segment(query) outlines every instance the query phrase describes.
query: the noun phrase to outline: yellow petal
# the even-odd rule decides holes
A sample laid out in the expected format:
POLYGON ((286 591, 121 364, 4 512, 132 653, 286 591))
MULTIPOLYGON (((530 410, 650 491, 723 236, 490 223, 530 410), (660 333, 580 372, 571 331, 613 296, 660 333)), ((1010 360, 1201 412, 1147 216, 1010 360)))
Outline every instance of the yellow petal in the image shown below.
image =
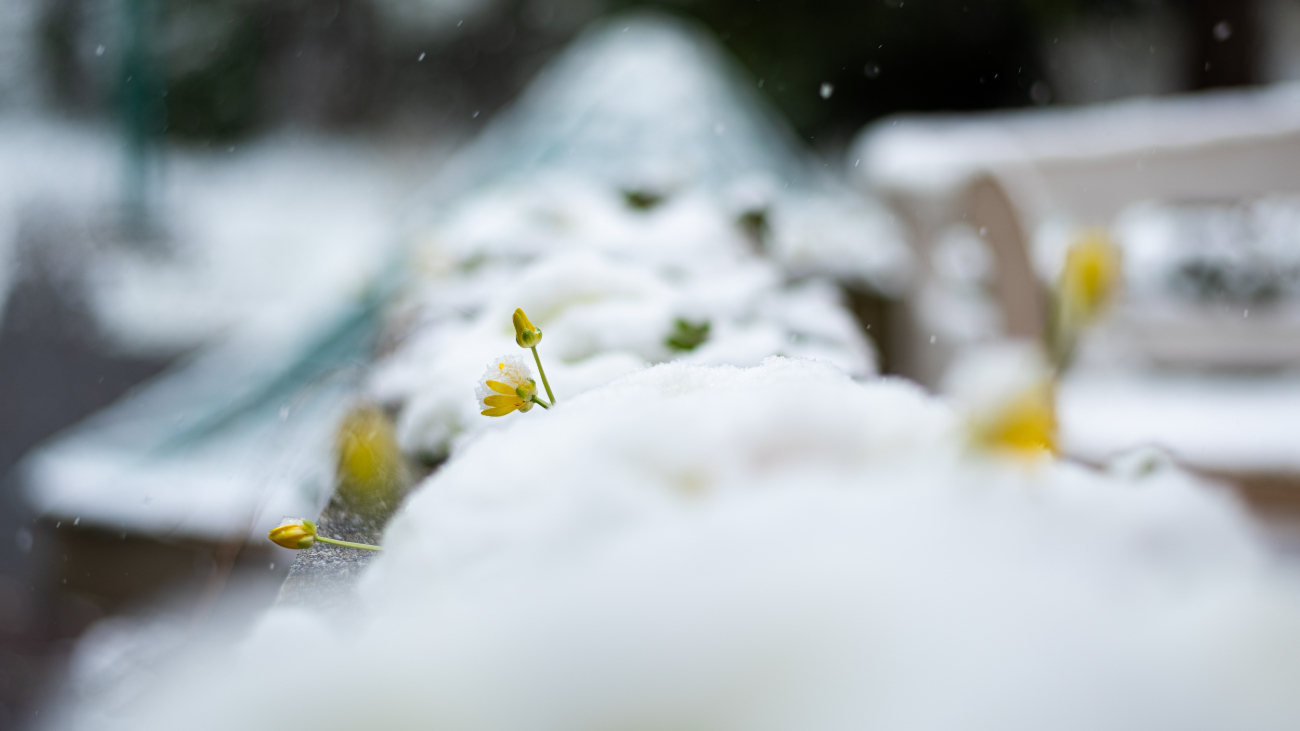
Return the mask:
POLYGON ((501 395, 495 395, 486 397, 483 401, 485 405, 491 407, 512 406, 516 408, 522 403, 522 399, 513 394, 509 396, 501 395))
POLYGON ((493 417, 499 417, 510 413, 516 409, 518 405, 514 405, 510 406, 504 406, 486 409, 481 412, 482 415, 493 417))
POLYGON ((515 388, 509 386, 503 382, 492 380, 488 380, 484 383, 492 390, 501 394, 512 395, 516 394, 515 388))
POLYGON ((296 550, 309 547, 315 543, 315 525, 309 521, 293 520, 279 526, 270 531, 268 537, 271 541, 283 547, 296 550))
POLYGON ((1051 384, 1043 384, 1025 392, 1008 403, 994 421, 987 425, 983 440, 993 447, 1027 454, 1045 451, 1055 453, 1057 424, 1054 403, 1054 390, 1051 384))
POLYGON ((541 330, 535 327, 527 317, 522 309, 517 308, 513 315, 513 322, 516 333, 517 344, 522 347, 529 348, 534 347, 541 342, 542 334, 541 330))

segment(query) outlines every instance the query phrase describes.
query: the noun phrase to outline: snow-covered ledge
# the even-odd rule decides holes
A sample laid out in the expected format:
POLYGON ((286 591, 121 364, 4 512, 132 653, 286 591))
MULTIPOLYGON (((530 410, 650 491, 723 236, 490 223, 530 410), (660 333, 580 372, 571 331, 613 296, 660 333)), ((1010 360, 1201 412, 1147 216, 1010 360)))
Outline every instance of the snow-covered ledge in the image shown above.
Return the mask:
POLYGON ((356 610, 344 622, 302 606, 276 608, 236 647, 214 644, 172 658, 128 704, 112 693, 82 702, 61 729, 280 729, 286 724, 322 730, 364 728, 548 729, 653 727, 726 729, 1129 728, 1282 729, 1299 724, 1300 589, 1292 568, 1271 554, 1233 497, 1179 471, 1155 453, 1135 454, 1103 472, 1047 457, 970 450, 968 418, 982 406, 979 392, 947 403, 897 379, 855 381, 825 363, 775 358, 754 369, 672 363, 642 370, 545 410, 511 414, 506 428, 482 433, 418 488, 382 537, 386 550, 361 577, 356 610))

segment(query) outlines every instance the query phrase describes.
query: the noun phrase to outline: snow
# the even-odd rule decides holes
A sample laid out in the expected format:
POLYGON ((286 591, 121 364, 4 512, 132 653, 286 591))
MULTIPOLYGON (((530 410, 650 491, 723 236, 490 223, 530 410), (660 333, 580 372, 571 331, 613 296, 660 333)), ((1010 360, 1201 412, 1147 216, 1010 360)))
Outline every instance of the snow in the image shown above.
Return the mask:
POLYGON ((1027 390, 1050 382, 1054 374, 1040 346, 1032 341, 1006 340, 967 349, 945 375, 944 391, 960 409, 975 421, 982 422, 996 420, 999 411, 1027 390))
POLYGON ((687 195, 645 212, 630 209, 611 191, 555 180, 535 195, 527 188, 510 200, 490 196, 496 215, 480 215, 480 200, 471 198, 464 213, 427 240, 421 259, 444 262, 441 277, 431 277, 411 294, 413 324, 406 343, 376 368, 370 392, 382 402, 403 405, 398 431, 408 452, 445 455, 459 436, 487 427, 472 396, 472 383, 488 359, 515 348, 509 314, 521 306, 546 335, 538 351, 561 399, 648 364, 672 359, 753 366, 772 353, 825 358, 860 376, 874 372, 874 355, 833 287, 817 279, 787 284, 780 267, 756 254, 722 210, 687 195), (687 352, 675 352, 668 343, 678 320, 709 327, 707 341, 687 352), (585 201, 585 210, 535 210, 553 197, 567 202, 585 201), (504 221, 518 221, 518 228, 505 228, 504 221))
POLYGON ((415 275, 394 317, 402 343, 375 367, 368 394, 398 411, 400 440, 407 452, 441 458, 481 430, 499 428, 483 418, 469 388, 487 360, 511 347, 510 313, 520 306, 547 334, 539 352, 561 400, 644 366, 671 360, 748 366, 774 354, 825 359, 860 377, 875 372, 874 353, 842 302, 835 282, 848 282, 896 294, 910 275, 910 256, 892 217, 876 202, 855 196, 820 171, 718 47, 693 26, 654 15, 639 14, 598 24, 544 70, 523 96, 453 160, 429 189, 430 204, 407 219, 415 275), (682 328, 707 328, 707 338, 695 348, 673 347, 673 334, 682 328))
POLYGON ((1293 474, 1300 470, 1300 432, 1294 428, 1295 415, 1300 413, 1300 377, 1291 372, 1248 375, 1167 371, 1107 369, 1070 375, 1061 385, 1058 393, 1062 446, 1071 455, 1097 462, 1107 460, 1118 453, 1142 445, 1155 445, 1171 453, 1185 466, 1212 471, 1266 474, 1293 474))
POLYGON ((1027 165, 1064 161, 1102 160, 1127 155, 1150 155, 1163 151, 1284 138, 1300 131, 1300 84, 1287 83, 1261 89, 1221 91, 1162 98, 1140 98, 1087 106, 969 115, 902 116, 878 122, 860 136, 846 158, 863 162, 851 170, 862 182, 878 187, 929 194, 957 187, 981 171, 1022 171, 1027 165))
MULTIPOLYGON (((771 354, 821 358, 861 377, 875 372, 873 352, 826 275, 892 292, 906 280, 910 259, 892 218, 876 203, 858 198, 822 174, 711 41, 690 26, 652 16, 628 16, 620 27, 598 26, 546 69, 522 99, 449 163, 401 217, 402 183, 442 153, 436 145, 400 163, 378 147, 282 136, 240 145, 235 151, 169 150, 161 208, 171 249, 164 254, 120 247, 91 267, 90 296, 98 321, 119 348, 139 352, 170 352, 203 344, 209 348, 149 394, 41 451, 26 469, 33 501, 45 515, 75 514, 133 530, 203 536, 244 535, 278 519, 272 509, 314 516, 323 502, 329 431, 349 394, 378 401, 399 413, 398 436, 408 455, 435 459, 525 413, 492 420, 480 415, 473 387, 487 360, 514 351, 509 314, 522 306, 547 335, 540 352, 560 401, 655 363, 676 359, 703 364, 755 365, 771 354), (175 451, 166 437, 169 410, 195 414, 220 426, 175 451), (384 356, 368 369, 356 307, 381 309, 384 356), (275 418, 296 387, 321 411, 289 424, 275 418), (682 328, 708 336, 692 350, 673 337, 682 328), (116 437, 124 420, 146 424, 128 444, 116 437), (312 348, 347 342, 323 354, 312 348)), ((89 135, 89 156, 62 155, 57 144, 34 145, 31 165, 83 177, 89 159, 114 172, 112 138, 89 135)), ((109 179, 70 208, 82 215, 112 200, 109 179)))
POLYGON ((85 301, 107 346, 125 352, 170 355, 191 350, 172 371, 79 426, 42 445, 21 467, 26 495, 38 513, 56 520, 78 518, 102 528, 156 536, 259 540, 285 514, 315 516, 333 490, 333 434, 337 421, 354 399, 379 326, 378 310, 402 252, 394 223, 410 178, 444 153, 437 143, 415 151, 384 148, 372 143, 285 134, 240 144, 235 151, 173 147, 166 150, 157 203, 164 241, 143 243, 122 238, 117 213, 121 149, 109 131, 92 125, 13 115, 0 120, 0 291, 12 274, 3 265, 23 226, 56 222, 82 237, 66 244, 67 266, 84 270, 85 301))
MULTIPOLYGON (((733 217, 752 211, 766 211, 772 219, 787 216, 791 223, 774 233, 773 252, 783 262, 787 247, 804 268, 816 263, 818 272, 862 281, 887 292, 905 282, 912 262, 897 222, 880 203, 852 193, 815 162, 777 113, 758 95, 752 80, 704 29, 684 21, 652 13, 635 13, 610 18, 592 26, 542 71, 516 102, 500 114, 466 150, 455 158, 430 186, 431 217, 436 217, 449 198, 484 197, 484 189, 511 183, 546 188, 553 176, 578 179, 608 191, 645 192, 670 198, 683 194, 704 197, 733 217), (838 228, 825 253, 811 251, 831 228, 838 228), (841 256, 847 247, 854 250, 849 258, 841 256), (805 233, 802 222, 817 226, 805 233)), ((565 210, 582 211, 587 198, 578 198, 565 210)))
POLYGON ((390 150, 360 141, 303 138, 283 135, 240 144, 235 151, 172 151, 160 213, 175 244, 169 257, 128 251, 106 260, 95 281, 95 309, 103 327, 122 347, 137 351, 169 351, 201 344, 256 319, 267 307, 301 307, 303 321, 311 321, 311 312, 360 294, 400 258, 393 222, 407 199, 410 181, 416 174, 394 158, 402 154, 427 161, 441 157, 438 144, 408 151, 390 150))
POLYGON ((1157 459, 1126 460, 1108 475, 1064 462, 1025 462, 966 452, 958 410, 902 381, 856 382, 829 364, 774 357, 751 369, 675 362, 645 369, 479 436, 422 486, 389 527, 381 554, 362 583, 363 608, 344 625, 302 609, 275 609, 235 648, 212 642, 143 667, 155 683, 133 685, 129 699, 96 684, 59 718, 63 728, 228 728, 279 729, 286 721, 323 730, 361 728, 566 729, 640 726, 713 728, 1286 729, 1300 721, 1294 685, 1300 678, 1300 595, 1294 574, 1271 558, 1234 500, 1157 459))
POLYGON ((105 131, 91 126, 69 124, 36 115, 10 112, 0 117, 0 185, 0 315, 7 303, 9 288, 17 275, 16 244, 26 216, 54 211, 61 213, 69 209, 85 212, 102 205, 110 196, 117 179, 116 150, 105 131))
POLYGON ((266 532, 285 515, 317 516, 334 490, 334 438, 337 424, 357 397, 360 364, 368 357, 378 322, 374 298, 341 302, 315 311, 307 322, 298 307, 269 308, 254 322, 39 448, 19 465, 28 504, 47 519, 83 520, 102 529, 171 538, 264 541, 266 532))
POLYGON ((164 241, 143 243, 124 239, 118 219, 124 158, 120 140, 103 126, 34 115, 0 115, 0 295, 14 275, 13 248, 21 226, 51 219, 72 227, 84 240, 69 252, 87 275, 87 303, 104 337, 116 348, 132 353, 173 354, 219 340, 271 308, 298 307, 303 321, 311 321, 313 312, 359 293, 393 264, 397 253, 394 221, 409 195, 410 181, 445 154, 440 143, 414 150, 390 149, 363 141, 282 134, 240 144, 234 151, 170 146, 162 151, 154 213, 164 241))

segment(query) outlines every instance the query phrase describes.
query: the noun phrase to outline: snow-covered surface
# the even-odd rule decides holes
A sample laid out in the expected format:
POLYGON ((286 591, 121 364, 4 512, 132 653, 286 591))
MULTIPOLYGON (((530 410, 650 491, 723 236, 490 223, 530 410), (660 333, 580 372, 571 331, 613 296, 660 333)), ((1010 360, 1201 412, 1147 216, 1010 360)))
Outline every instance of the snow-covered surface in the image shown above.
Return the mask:
POLYGON ((288 134, 216 150, 174 151, 164 174, 160 215, 175 249, 167 256, 125 252, 109 259, 95 277, 96 312, 107 331, 127 348, 165 350, 197 344, 257 319, 266 308, 299 308, 303 322, 310 322, 314 312, 360 294, 397 258, 394 221, 414 188, 445 155, 441 141, 390 148, 358 140, 296 139, 288 134))
MULTIPOLYGON (((400 255, 394 220, 410 189, 445 152, 439 142, 405 150, 365 142, 280 136, 220 149, 166 149, 156 209, 164 240, 142 244, 120 239, 117 223, 122 152, 109 130, 43 117, 6 117, 0 125, 0 254, 10 253, 20 225, 43 225, 44 218, 61 218, 85 239, 63 247, 74 260, 66 265, 84 270, 85 300, 109 345, 125 351, 168 354, 193 349, 176 368, 113 407, 40 447, 23 465, 26 492, 37 511, 48 518, 149 535, 258 540, 285 514, 316 515, 333 490, 332 436, 338 417, 356 396, 362 368, 371 359, 383 284, 400 255)), ((0 265, 0 290, 9 272, 0 265)))
POLYGON ((85 213, 107 205, 112 199, 119 174, 116 142, 102 128, 66 123, 46 117, 11 112, 0 116, 0 201, 0 315, 7 303, 9 287, 17 273, 16 244, 25 215, 46 215, 71 209, 85 213))
POLYGON ((390 148, 362 141, 283 134, 233 146, 206 148, 166 147, 162 152, 153 209, 164 240, 143 244, 122 239, 117 225, 126 153, 110 127, 34 115, 0 115, 0 268, 0 303, 14 272, 14 245, 21 225, 41 225, 43 218, 57 218, 86 237, 73 265, 86 269, 89 305, 105 336, 117 347, 132 352, 173 353, 205 343, 257 318, 264 309, 297 307, 306 322, 313 311, 358 293, 394 259, 394 221, 413 188, 445 155, 445 143, 390 148))
POLYGON ((1295 427, 1300 408, 1300 375, 1289 373, 1270 375, 1197 374, 1160 371, 1118 371, 1072 373, 1059 387, 1059 413, 1062 445, 1066 452, 1091 461, 1102 462, 1123 451, 1144 445, 1159 446, 1190 467, 1227 472, 1300 474, 1300 430, 1295 427))
POLYGON ((134 534, 219 540, 240 539, 261 542, 284 515, 317 515, 334 491, 334 438, 338 421, 355 400, 361 369, 370 357, 378 316, 374 298, 342 302, 317 311, 309 322, 296 307, 264 310, 257 320, 220 344, 208 349, 35 451, 20 466, 28 501, 43 517, 134 534))
POLYGON ((539 350, 560 400, 649 364, 676 359, 699 363, 753 365, 772 354, 824 358, 859 376, 875 372, 873 353, 825 275, 895 291, 907 277, 910 257, 893 220, 876 202, 857 198, 818 169, 713 42, 692 26, 653 15, 633 15, 601 23, 544 70, 527 92, 448 166, 428 191, 432 204, 409 219, 417 278, 400 308, 406 341, 379 366, 371 383, 372 396, 400 410, 399 436, 409 452, 441 456, 474 432, 498 426, 480 416, 471 386, 487 361, 513 347, 510 313, 521 306, 546 335, 539 350), (670 339, 682 327, 708 328, 706 339, 695 348, 671 347, 670 339))
MULTIPOLYGON (((547 333, 540 350, 561 401, 646 365, 679 357, 698 363, 756 364, 772 353, 823 358, 859 376, 874 373, 874 356, 831 283, 810 275, 828 271, 887 290, 905 279, 909 258, 890 215, 823 176, 709 41, 691 27, 653 16, 633 16, 593 30, 549 68, 519 103, 448 164, 397 236, 401 183, 436 147, 401 168, 371 148, 281 138, 223 151, 169 151, 161 209, 174 249, 168 256, 119 249, 94 268, 91 297, 100 322, 123 348, 164 351, 226 335, 225 344, 167 379, 164 398, 138 398, 124 410, 148 410, 149 439, 123 446, 118 416, 108 416, 33 458, 30 491, 41 512, 138 530, 238 535, 273 518, 274 509, 314 516, 321 502, 322 466, 328 462, 327 434, 346 389, 323 396, 299 375, 341 369, 355 353, 322 363, 299 362, 314 339, 345 333, 347 305, 403 255, 410 254, 410 284, 401 300, 386 304, 394 349, 367 381, 368 394, 399 410, 402 445, 413 456, 440 456, 476 431, 502 425, 479 415, 473 387, 486 361, 514 348, 509 313, 522 306, 547 333), (150 440, 162 443, 168 411, 226 414, 225 393, 260 389, 286 400, 290 387, 305 388, 324 403, 316 424, 291 429, 270 419, 281 403, 236 403, 256 415, 224 420, 224 431, 205 433, 180 453, 161 455, 150 440), (688 352, 669 343, 675 331, 707 326, 707 340, 688 352), (263 347, 267 313, 284 342, 263 347), (251 366, 224 371, 203 364, 243 360, 251 366), (280 469, 267 450, 303 467, 280 469), (746 213, 758 216, 748 230, 738 219, 746 213), (656 201, 632 206, 636 194, 656 201), (295 439, 292 449, 267 446, 295 439)), ((28 167, 39 168, 46 155, 59 175, 75 176, 86 163, 43 143, 28 167)), ((110 178, 116 152, 90 134, 85 144, 110 178)), ((85 199, 108 206, 107 184, 85 199)), ((13 138, 48 132, 40 125, 13 138)))
POLYGON ((564 399, 650 363, 680 358, 691 362, 754 365, 772 353, 825 358, 860 376, 875 372, 872 350, 831 284, 814 279, 787 285, 783 272, 770 260, 757 256, 729 216, 703 198, 682 194, 649 211, 630 210, 617 191, 555 178, 542 186, 531 185, 474 198, 437 233, 427 238, 420 252, 428 279, 414 288, 407 305, 412 321, 404 345, 377 366, 370 392, 383 402, 402 406, 398 432, 405 448, 413 453, 443 454, 463 435, 496 426, 481 415, 472 389, 486 362, 504 352, 518 351, 509 315, 521 306, 546 335, 539 349, 558 398, 564 399), (706 340, 690 351, 675 350, 668 344, 679 321, 709 328, 706 340))
POLYGON ((801 269, 860 279, 886 291, 898 289, 908 275, 909 254, 891 214, 875 201, 853 194, 818 164, 759 93, 755 83, 703 28, 664 15, 636 13, 607 19, 587 30, 558 58, 546 66, 517 102, 504 112, 432 183, 430 200, 440 212, 448 197, 479 195, 481 188, 519 182, 545 187, 547 176, 558 174, 617 191, 645 191, 670 198, 681 193, 705 196, 731 216, 764 210, 773 226, 767 245, 778 260, 801 269))
POLYGON ((168 652, 124 652, 131 638, 103 635, 77 652, 85 693, 48 722, 65 729, 279 729, 287 723, 313 729, 558 729, 653 728, 760 729, 1291 729, 1300 723, 1300 588, 1293 573, 1270 556, 1233 499, 1150 456, 1121 462, 1110 475, 1051 460, 1024 462, 966 453, 957 412, 901 380, 855 382, 829 364, 773 358, 753 369, 673 363, 646 369, 546 410, 535 410, 472 442, 420 488, 389 528, 382 553, 360 587, 365 606, 344 625, 301 608, 272 610, 242 644, 208 643, 168 652), (95 666, 135 681, 95 684, 95 666), (144 664, 105 663, 98 648, 144 664))
POLYGON ((855 143, 847 159, 862 161, 850 171, 872 186, 923 193, 947 190, 982 172, 1012 169, 1059 160, 1081 160, 1154 153, 1166 149, 1184 149, 1288 137, 1300 133, 1300 84, 1289 83, 1263 89, 1222 91, 1164 98, 1142 98, 1089 106, 954 116, 897 117, 883 121, 866 130, 855 143))

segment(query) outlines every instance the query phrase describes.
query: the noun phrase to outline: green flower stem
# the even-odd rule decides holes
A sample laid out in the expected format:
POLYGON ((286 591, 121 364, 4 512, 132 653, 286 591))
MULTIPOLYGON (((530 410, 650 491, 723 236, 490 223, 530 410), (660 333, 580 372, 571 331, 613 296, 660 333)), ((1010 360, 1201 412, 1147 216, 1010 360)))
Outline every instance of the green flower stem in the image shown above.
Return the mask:
POLYGON ((535 396, 531 398, 532 403, 539 405, 546 409, 550 409, 551 405, 545 401, 535 396))
POLYGON ((534 346, 529 349, 531 349, 535 358, 541 378, 548 396, 552 404, 556 401, 548 381, 535 346, 534 346))
POLYGON ((316 541, 350 548, 374 551, 382 551, 382 547, 366 544, 344 541, 333 539, 317 535, 316 541))

